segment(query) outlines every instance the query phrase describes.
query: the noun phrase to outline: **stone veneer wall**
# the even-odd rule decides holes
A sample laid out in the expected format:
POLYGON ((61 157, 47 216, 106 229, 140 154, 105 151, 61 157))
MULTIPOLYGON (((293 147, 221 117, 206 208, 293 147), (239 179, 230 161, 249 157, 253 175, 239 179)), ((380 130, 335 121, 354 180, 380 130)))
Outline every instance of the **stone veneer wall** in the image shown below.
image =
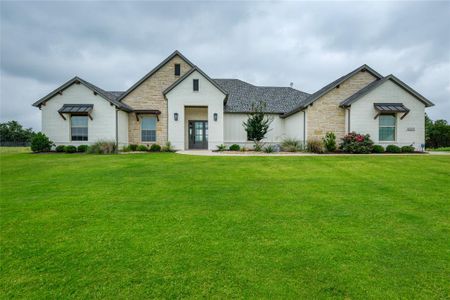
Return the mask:
MULTIPOLYGON (((162 92, 174 82, 191 69, 191 66, 187 63, 179 56, 175 56, 155 73, 143 82, 134 90, 121 101, 131 106, 134 109, 157 110, 161 111, 157 125, 157 138, 156 143, 163 145, 167 142, 168 136, 168 126, 167 101, 162 93, 162 92), (174 74, 175 64, 181 64, 181 76, 175 76, 174 74)), ((152 144, 149 142, 141 142, 141 135, 140 122, 138 122, 134 113, 129 113, 128 142, 131 144, 152 144)))
POLYGON ((308 107, 306 112, 307 126, 307 139, 316 138, 323 138, 327 131, 335 132, 338 143, 343 136, 344 136, 346 131, 345 124, 345 109, 339 107, 340 102, 341 102, 376 79, 373 75, 366 71, 364 72, 360 72, 340 84, 339 88, 335 88, 324 95, 314 102, 312 106, 308 107))

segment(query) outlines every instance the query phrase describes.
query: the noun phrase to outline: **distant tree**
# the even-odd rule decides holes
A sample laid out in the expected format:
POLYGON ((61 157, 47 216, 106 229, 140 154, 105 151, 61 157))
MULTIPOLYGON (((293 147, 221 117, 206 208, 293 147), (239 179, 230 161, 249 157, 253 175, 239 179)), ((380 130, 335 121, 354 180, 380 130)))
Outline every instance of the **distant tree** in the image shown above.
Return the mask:
POLYGON ((0 145, 20 145, 29 144, 35 134, 31 128, 24 129, 22 125, 16 121, 9 121, 5 123, 0 123, 0 145))
POLYGON ((449 147, 450 145, 450 126, 446 120, 437 120, 433 122, 426 114, 425 117, 425 131, 426 147, 430 148, 449 147))

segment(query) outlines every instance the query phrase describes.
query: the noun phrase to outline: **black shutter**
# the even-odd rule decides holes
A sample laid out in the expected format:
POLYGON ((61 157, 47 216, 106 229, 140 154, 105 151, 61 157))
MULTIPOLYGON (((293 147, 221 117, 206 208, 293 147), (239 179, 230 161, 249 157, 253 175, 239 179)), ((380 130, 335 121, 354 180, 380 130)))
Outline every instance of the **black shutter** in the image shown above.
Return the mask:
POLYGON ((181 68, 180 64, 175 64, 175 76, 180 76, 181 72, 181 68))

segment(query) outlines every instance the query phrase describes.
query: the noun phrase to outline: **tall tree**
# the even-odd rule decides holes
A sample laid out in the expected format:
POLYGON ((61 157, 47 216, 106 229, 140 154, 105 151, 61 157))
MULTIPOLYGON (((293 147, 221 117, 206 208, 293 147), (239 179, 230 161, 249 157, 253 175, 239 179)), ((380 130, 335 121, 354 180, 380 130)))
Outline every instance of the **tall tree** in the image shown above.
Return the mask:
POLYGON ((31 128, 24 129, 22 125, 16 121, 9 121, 5 123, 0 123, 0 141, 2 145, 12 145, 16 144, 18 145, 22 144, 29 143, 34 135, 35 134, 31 128))
POLYGON ((265 138, 265 136, 270 129, 269 128, 273 120, 269 115, 265 113, 266 104, 264 102, 260 102, 257 104, 253 103, 251 112, 248 115, 247 121, 243 122, 243 126, 246 132, 247 132, 247 136, 248 140, 254 141, 255 143, 260 141, 265 138))

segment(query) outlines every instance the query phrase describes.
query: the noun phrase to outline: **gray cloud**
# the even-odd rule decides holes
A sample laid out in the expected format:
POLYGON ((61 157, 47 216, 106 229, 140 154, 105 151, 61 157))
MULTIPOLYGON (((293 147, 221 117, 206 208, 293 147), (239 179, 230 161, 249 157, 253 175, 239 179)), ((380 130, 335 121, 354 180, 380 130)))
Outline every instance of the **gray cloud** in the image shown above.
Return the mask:
POLYGON ((365 62, 386 76, 392 72, 434 102, 437 106, 427 110, 431 117, 450 119, 450 40, 447 31, 450 26, 450 4, 446 2, 401 2, 341 3, 282 2, 142 2, 2 2, 1 6, 1 52, 0 73, 1 121, 16 119, 28 126, 40 129, 40 112, 30 104, 77 74, 107 90, 125 90, 175 49, 179 50, 214 78, 239 78, 256 84, 286 86, 292 81, 297 89, 312 92, 365 62))

